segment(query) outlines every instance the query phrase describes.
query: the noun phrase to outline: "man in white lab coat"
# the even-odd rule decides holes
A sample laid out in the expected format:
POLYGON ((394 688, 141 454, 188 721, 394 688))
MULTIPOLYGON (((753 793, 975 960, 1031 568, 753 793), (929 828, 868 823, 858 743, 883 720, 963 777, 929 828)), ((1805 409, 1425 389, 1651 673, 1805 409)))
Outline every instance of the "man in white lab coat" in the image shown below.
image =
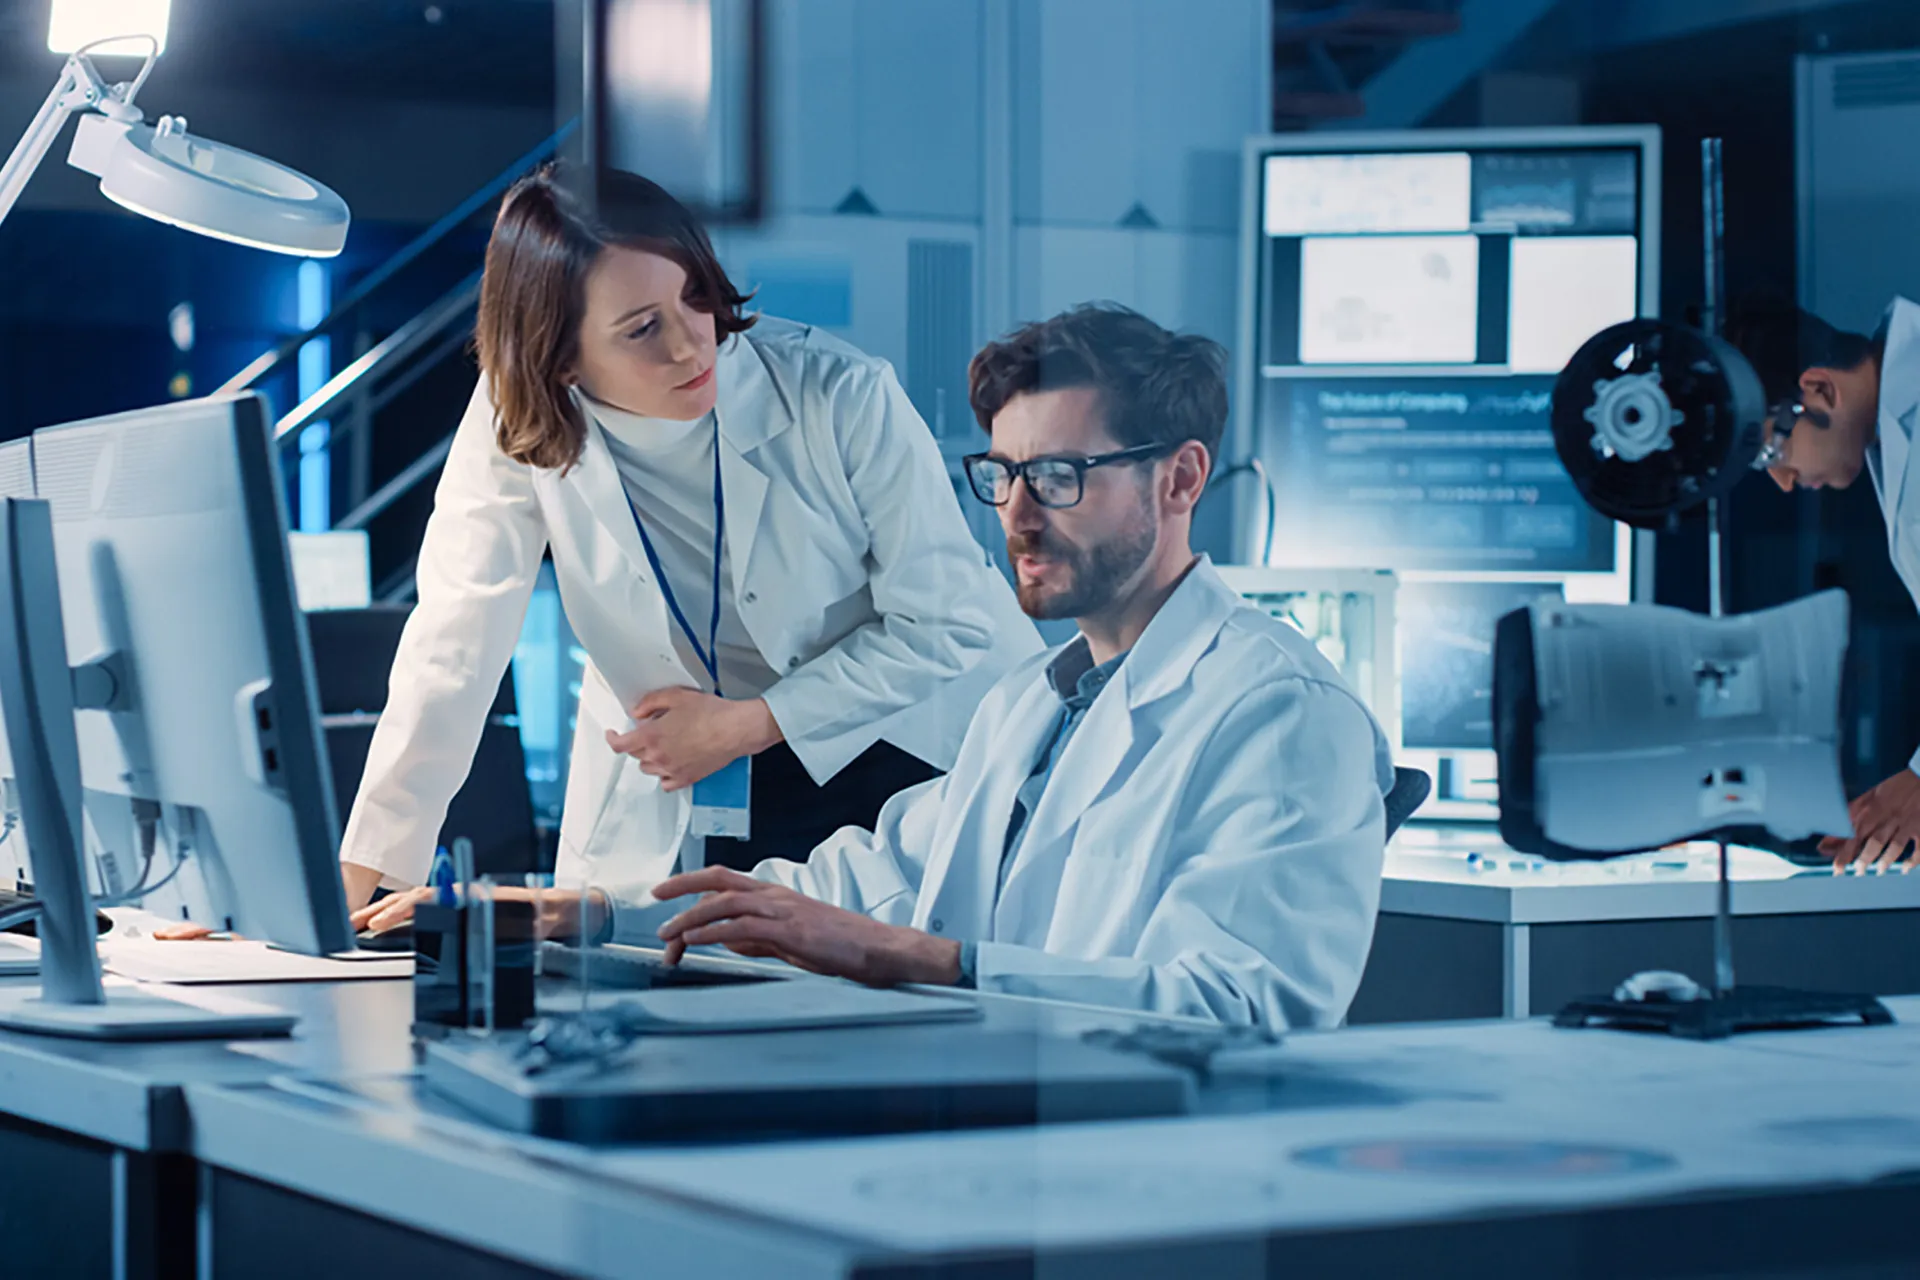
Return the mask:
POLYGON ((966 460, 974 495, 999 508, 1022 607, 1035 618, 1074 618, 1078 637, 1011 670, 981 704, 949 776, 899 794, 883 808, 875 831, 844 829, 801 862, 766 861, 749 876, 718 867, 672 878, 652 890, 659 900, 706 893, 671 918, 644 894, 615 894, 614 937, 667 940, 670 959, 690 945, 714 944, 872 983, 935 983, 1275 1027, 1337 1024, 1360 983, 1377 909, 1392 766, 1386 742, 1366 708, 1304 636, 1242 602, 1189 546, 1191 518, 1213 464, 1227 413, 1220 347, 1202 338, 1173 335, 1131 310, 1084 306, 990 345, 972 363, 970 397, 991 449, 966 460))
MULTIPOLYGON (((1746 303, 1730 320, 1728 334, 1755 367, 1772 408, 1762 461, 1781 490, 1847 488, 1867 469, 1883 511, 1892 563, 1916 602, 1920 605, 1920 477, 1920 452, 1911 448, 1920 404, 1920 304, 1897 297, 1874 336, 1846 333, 1784 302, 1746 303)), ((1853 836, 1828 838, 1820 847, 1839 867, 1884 868, 1901 861, 1920 837, 1920 750, 1908 765, 1852 802, 1853 836)))

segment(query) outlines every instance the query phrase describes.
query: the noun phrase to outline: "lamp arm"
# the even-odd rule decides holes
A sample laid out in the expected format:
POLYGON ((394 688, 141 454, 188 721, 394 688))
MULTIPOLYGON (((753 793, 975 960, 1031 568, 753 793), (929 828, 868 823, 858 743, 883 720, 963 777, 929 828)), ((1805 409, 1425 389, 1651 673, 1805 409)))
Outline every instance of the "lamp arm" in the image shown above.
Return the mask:
POLYGON ((56 140, 70 115, 96 106, 108 97, 109 90, 89 60, 79 53, 69 58, 52 90, 0 170, 0 220, 4 220, 39 165, 56 140))
POLYGON ((143 117, 132 101, 150 73, 160 50, 156 38, 144 36, 151 48, 145 63, 133 83, 109 86, 86 53, 113 40, 97 40, 70 55, 53 88, 0 170, 0 222, 5 219, 72 114, 93 109, 123 122, 138 123, 143 117))

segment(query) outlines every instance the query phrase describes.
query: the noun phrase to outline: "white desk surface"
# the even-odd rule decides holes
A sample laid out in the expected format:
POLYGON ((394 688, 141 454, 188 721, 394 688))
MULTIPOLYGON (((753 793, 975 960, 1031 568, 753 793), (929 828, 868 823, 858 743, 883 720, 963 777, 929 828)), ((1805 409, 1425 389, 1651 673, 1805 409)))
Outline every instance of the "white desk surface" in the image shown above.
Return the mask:
POLYGON ((1293 1233, 1611 1205, 1683 1196, 1856 1186, 1920 1169, 1920 998, 1890 1000, 1903 1026, 1759 1035, 1706 1044, 1603 1031, 1559 1031, 1540 1020, 1385 1027, 1296 1035, 1279 1047, 1221 1060, 1199 1115, 1182 1119, 828 1141, 598 1151, 510 1137, 425 1105, 403 1080, 243 1088, 188 1086, 197 1156, 211 1163, 543 1266, 588 1275, 625 1274, 637 1255, 698 1263, 702 1276, 843 1274, 857 1262, 1198 1241, 1261 1240, 1293 1233))
MULTIPOLYGON (((1557 863, 1511 852, 1490 827, 1405 827, 1388 848, 1381 904, 1382 912, 1512 924, 1710 917, 1716 910, 1717 868, 1714 846, 1701 844, 1608 861, 1557 863)), ((1732 907, 1736 916, 1920 909, 1920 876, 1903 873, 1837 875, 1827 868, 1803 868, 1760 850, 1737 848, 1732 851, 1732 907)))

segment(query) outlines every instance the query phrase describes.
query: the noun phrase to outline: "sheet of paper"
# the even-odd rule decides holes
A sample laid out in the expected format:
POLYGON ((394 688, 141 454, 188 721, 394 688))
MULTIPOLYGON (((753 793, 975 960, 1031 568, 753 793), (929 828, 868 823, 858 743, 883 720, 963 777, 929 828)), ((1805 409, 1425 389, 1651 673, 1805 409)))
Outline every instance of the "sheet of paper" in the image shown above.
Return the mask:
POLYGON ((1473 236, 1404 236, 1309 237, 1302 242, 1300 361, 1304 364, 1471 364, 1476 359, 1478 340, 1478 239, 1473 236))
POLYGON ((1510 278, 1509 364, 1515 373, 1558 373, 1586 340, 1604 328, 1633 318, 1637 311, 1638 243, 1635 237, 1526 236, 1512 240, 1510 278))
POLYGON ((147 938, 101 939, 102 965, 111 972, 141 981, 181 984, 317 981, 411 978, 414 965, 411 955, 398 955, 391 959, 340 961, 285 952, 256 941, 159 941, 147 938))
POLYGON ((38 972, 39 943, 37 939, 11 933, 0 933, 0 977, 32 975, 38 972))

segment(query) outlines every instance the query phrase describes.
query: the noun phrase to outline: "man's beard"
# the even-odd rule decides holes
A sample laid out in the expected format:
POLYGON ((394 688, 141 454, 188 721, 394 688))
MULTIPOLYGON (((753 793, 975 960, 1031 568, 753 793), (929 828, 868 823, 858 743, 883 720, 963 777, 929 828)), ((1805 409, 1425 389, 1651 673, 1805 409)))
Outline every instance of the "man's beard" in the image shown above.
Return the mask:
POLYGON ((1090 548, 1075 547, 1048 529, 1008 536, 1009 559, 1030 555, 1051 560, 1068 570, 1066 586, 1054 592, 1037 582, 1020 580, 1016 570, 1016 593, 1022 610, 1037 621, 1097 616, 1115 604, 1122 586, 1136 574, 1154 552, 1158 530, 1150 512, 1142 508, 1116 536, 1090 548))

